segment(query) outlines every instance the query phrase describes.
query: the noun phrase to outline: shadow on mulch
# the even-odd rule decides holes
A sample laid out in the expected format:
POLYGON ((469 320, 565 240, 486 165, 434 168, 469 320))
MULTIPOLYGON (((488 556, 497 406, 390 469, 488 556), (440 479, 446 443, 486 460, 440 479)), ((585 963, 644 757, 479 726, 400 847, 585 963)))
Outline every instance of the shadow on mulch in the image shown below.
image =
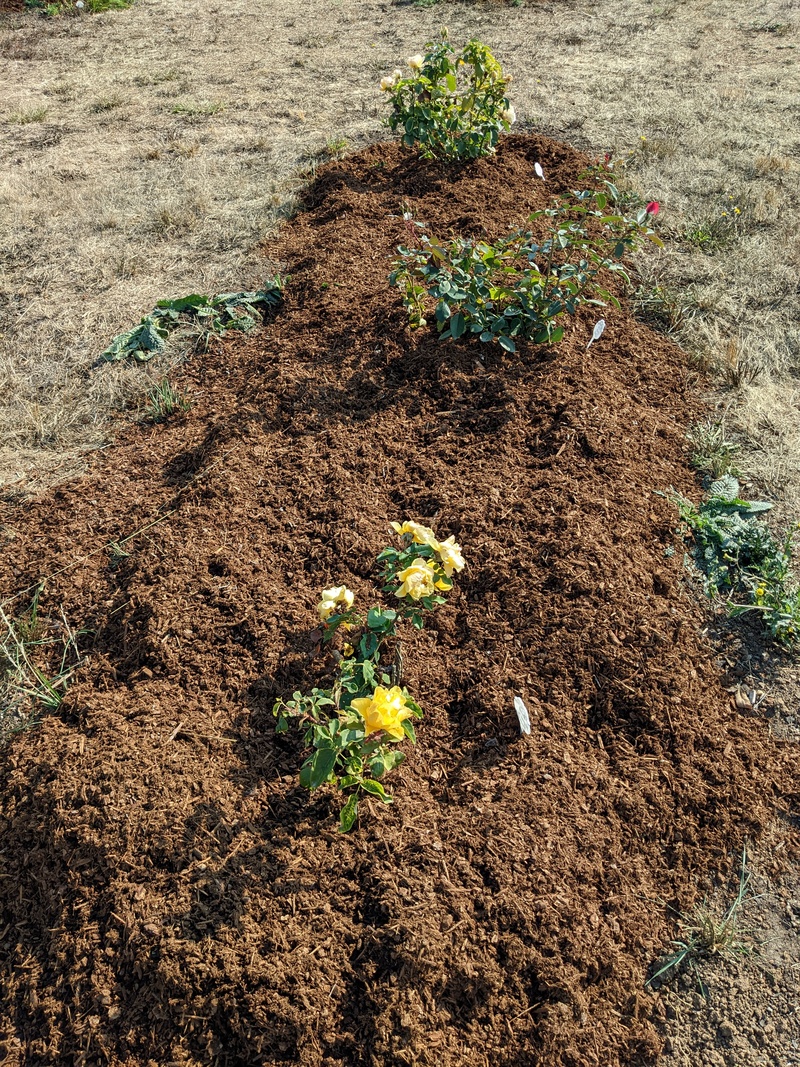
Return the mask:
POLYGON ((195 402, 187 416, 161 425, 133 427, 78 481, 25 504, 6 501, 1 518, 19 535, 0 561, 1 588, 9 595, 51 573, 40 607, 87 631, 82 650, 89 656, 59 712, 0 752, 0 952, 0 1046, 7 1064, 294 1063, 315 1067, 413 1063, 452 1067, 629 1065, 655 1062, 661 1000, 643 989, 648 966, 670 937, 664 899, 683 908, 798 796, 796 771, 761 719, 736 714, 697 629, 702 611, 683 590, 680 554, 669 555, 677 516, 655 490, 693 491, 683 431, 698 415, 680 351, 621 309, 605 309, 605 335, 587 351, 595 315, 579 313, 556 349, 522 345, 515 357, 405 329, 399 295, 386 284, 406 205, 438 233, 502 233, 578 181, 587 159, 544 138, 509 137, 494 158, 446 173, 412 163, 397 145, 380 145, 324 168, 269 256, 290 266, 285 308, 268 327, 187 364, 180 386, 195 402), (274 736, 274 699, 330 678, 330 664, 314 650, 315 605, 322 587, 346 582, 363 606, 379 598, 373 567, 393 519, 419 519, 462 544, 468 565, 450 599, 423 632, 404 635, 407 684, 426 711, 417 746, 392 778, 393 806, 365 803, 359 826, 346 838, 336 833, 337 797, 298 789, 299 740, 274 736), (520 738, 512 701, 519 693, 531 712, 532 734, 520 738), (110 560, 105 545, 134 533, 123 558, 110 560))

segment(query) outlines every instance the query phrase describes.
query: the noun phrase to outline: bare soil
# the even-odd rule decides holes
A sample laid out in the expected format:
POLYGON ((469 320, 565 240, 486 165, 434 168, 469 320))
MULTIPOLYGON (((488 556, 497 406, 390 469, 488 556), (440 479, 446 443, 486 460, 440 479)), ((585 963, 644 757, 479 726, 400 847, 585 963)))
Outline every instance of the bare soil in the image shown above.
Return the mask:
POLYGON ((742 1059, 726 1029, 686 1061, 670 1024, 683 1008, 644 983, 674 932, 673 912, 730 883, 745 841, 762 840, 762 876, 780 878, 798 858, 797 744, 732 704, 674 545, 675 511, 654 489, 694 490, 683 432, 700 410, 684 352, 622 310, 606 309, 607 330, 587 351, 596 314, 579 314, 556 349, 523 345, 516 357, 406 329, 399 296, 386 282, 406 203, 439 233, 500 234, 575 181, 588 160, 564 145, 535 136, 507 138, 496 157, 449 172, 421 165, 394 145, 378 145, 321 169, 298 215, 264 251, 291 276, 284 307, 257 336, 230 339, 186 364, 177 383, 195 402, 190 413, 159 426, 131 426, 76 479, 31 501, 4 500, 0 582, 7 597, 47 580, 39 610, 54 619, 62 608, 88 656, 59 710, 0 751, 1 1050, 8 1064, 263 1065, 643 1065, 657 1062, 665 1033, 675 1063, 788 1064, 796 1017, 767 1043, 772 1060, 742 1059), (424 632, 407 636, 406 681, 427 712, 416 747, 393 778, 394 806, 368 808, 350 836, 336 834, 337 797, 298 788, 298 740, 275 737, 271 708, 276 698, 330 679, 331 665, 318 651, 313 607, 322 586, 347 582, 365 603, 376 597, 373 558, 387 541, 389 521, 411 517, 457 537, 469 562, 453 597, 424 632), (518 693, 531 709, 532 733, 521 738, 511 703, 518 693), (122 559, 105 547, 136 533, 122 559))

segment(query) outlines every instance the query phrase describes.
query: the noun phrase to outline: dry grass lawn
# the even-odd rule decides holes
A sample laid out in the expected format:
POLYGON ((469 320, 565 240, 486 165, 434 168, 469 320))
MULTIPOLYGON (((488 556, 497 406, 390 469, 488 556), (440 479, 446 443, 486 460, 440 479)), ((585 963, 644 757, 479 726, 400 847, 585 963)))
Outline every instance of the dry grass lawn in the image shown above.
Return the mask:
POLYGON ((514 79, 514 100, 523 128, 538 129, 596 153, 608 150, 626 161, 626 175, 645 195, 660 200, 668 248, 642 262, 641 304, 720 374, 719 404, 746 447, 745 464, 762 489, 800 514, 798 374, 800 367, 800 240, 798 10, 794 2, 739 3, 603 0, 576 3, 441 3, 425 6, 356 0, 229 1, 139 0, 130 11, 46 20, 31 14, 0 14, 0 483, 29 492, 78 468, 82 451, 108 441, 116 412, 137 407, 155 369, 91 366, 108 341, 166 296, 255 287, 269 270, 257 247, 291 205, 298 178, 346 140, 351 149, 386 135, 378 79, 446 24, 457 42, 475 34, 492 46, 514 79))

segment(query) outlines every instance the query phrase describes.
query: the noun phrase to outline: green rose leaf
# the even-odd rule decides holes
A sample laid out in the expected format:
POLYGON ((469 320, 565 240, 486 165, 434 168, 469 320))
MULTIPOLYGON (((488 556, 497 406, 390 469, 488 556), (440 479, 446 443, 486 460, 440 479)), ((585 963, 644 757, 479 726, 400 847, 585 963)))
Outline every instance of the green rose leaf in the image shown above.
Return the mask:
POLYGON ((340 814, 339 830, 343 833, 348 833, 354 824, 357 817, 358 807, 358 803, 357 794, 354 794, 349 797, 340 814))

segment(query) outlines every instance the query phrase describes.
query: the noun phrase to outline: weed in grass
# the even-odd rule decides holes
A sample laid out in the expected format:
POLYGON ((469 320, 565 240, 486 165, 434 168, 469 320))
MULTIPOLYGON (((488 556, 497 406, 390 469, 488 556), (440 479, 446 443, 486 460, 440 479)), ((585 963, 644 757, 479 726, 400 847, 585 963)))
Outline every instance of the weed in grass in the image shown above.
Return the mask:
POLYGON ((741 473, 734 463, 734 456, 739 450, 739 445, 727 439, 724 420, 708 419, 692 427, 686 435, 692 447, 690 461, 693 467, 700 472, 709 475, 715 480, 727 475, 739 477, 741 473))
POLYGON ((143 74, 136 75, 133 79, 133 84, 141 88, 160 85, 169 82, 175 81, 180 79, 182 75, 179 70, 172 68, 161 71, 153 71, 143 74))
POLYGON ((47 116, 48 110, 46 106, 39 106, 27 110, 23 110, 12 112, 9 116, 9 122, 22 125, 27 124, 43 122, 47 116))
POLYGON ((677 127, 664 131, 658 135, 649 138, 644 135, 640 135, 639 145, 628 153, 626 164, 634 164, 638 162, 644 164, 667 159, 675 155, 679 144, 678 137, 679 131, 677 127))
POLYGON ((350 142, 347 137, 341 137, 335 138, 331 137, 326 141, 325 151, 328 156, 333 157, 340 157, 350 142))
POLYGON ((123 10, 131 6, 133 0, 76 0, 60 0, 56 2, 46 3, 42 0, 25 0, 26 6, 30 8, 39 10, 49 17, 54 17, 64 14, 80 14, 85 13, 98 14, 106 11, 123 10))
POLYGON ((86 631, 72 631, 62 610, 60 621, 44 618, 40 612, 40 600, 42 589, 41 585, 36 591, 28 609, 12 619, 0 605, 0 741, 5 741, 12 735, 35 724, 39 711, 54 711, 60 706, 67 685, 74 672, 83 661, 78 649, 78 640, 86 631))
POLYGON ((700 220, 683 234, 685 239, 691 244, 705 252, 710 254, 728 247, 741 232, 744 212, 734 195, 730 195, 725 206, 718 211, 700 220))
POLYGON ((191 409, 191 401, 182 393, 176 390, 165 376, 155 384, 148 394, 145 412, 146 418, 153 423, 160 423, 179 412, 185 412, 191 409))
POLYGON ((783 174, 791 172, 794 166, 793 161, 788 156, 782 155, 776 155, 772 153, 758 155, 753 159, 750 171, 750 177, 765 177, 783 174))
POLYGON ((741 913, 751 876, 747 866, 747 851, 745 846, 742 853, 738 890, 735 898, 726 911, 721 914, 705 902, 686 914, 679 913, 679 924, 682 936, 672 941, 675 950, 662 959, 658 968, 645 983, 647 988, 657 981, 662 983, 670 980, 687 966, 695 971, 702 995, 706 995, 705 987, 697 971, 698 963, 713 956, 722 955, 733 957, 752 954, 752 946, 741 934, 741 913))
POLYGON ((84 0, 84 9, 91 13, 96 14, 106 11, 124 10, 131 6, 134 0, 84 0))

